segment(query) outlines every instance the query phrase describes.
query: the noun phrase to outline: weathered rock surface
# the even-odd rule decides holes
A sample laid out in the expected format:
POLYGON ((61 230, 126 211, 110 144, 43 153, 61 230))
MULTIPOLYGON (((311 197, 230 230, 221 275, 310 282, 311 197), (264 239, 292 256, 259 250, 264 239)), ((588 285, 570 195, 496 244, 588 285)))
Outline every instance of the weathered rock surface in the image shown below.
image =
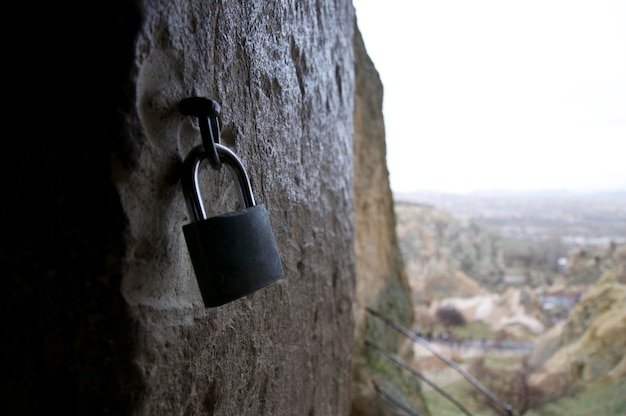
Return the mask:
POLYGON ((583 382, 587 385, 610 377, 617 378, 626 377, 626 336, 626 285, 617 281, 617 274, 613 271, 606 271, 598 282, 589 289, 571 311, 567 319, 555 326, 540 338, 529 359, 529 363, 537 369, 530 380, 548 390, 583 382))
POLYGON ((573 251, 567 256, 567 265, 564 272, 564 278, 568 286, 579 284, 594 284, 605 271, 612 270, 616 275, 616 279, 622 283, 626 283, 626 244, 611 243, 611 244, 588 248, 580 248, 573 251))
MULTIPOLYGON (((352 128, 354 71, 352 45, 354 12, 350 1, 328 2, 195 3, 159 1, 145 3, 143 24, 136 45, 136 112, 127 116, 137 119, 140 130, 129 138, 139 150, 132 168, 117 181, 128 224, 128 249, 122 288, 136 325, 137 346, 135 359, 145 387, 136 415, 204 414, 219 415, 348 415, 351 405, 351 351, 353 343, 354 245, 352 190, 353 186, 352 128), (179 100, 191 96, 207 96, 222 103, 223 143, 238 154, 248 170, 257 201, 267 207, 285 271, 284 280, 219 308, 206 309, 202 304, 180 227, 190 221, 177 180, 166 181, 167 172, 175 172, 189 150, 201 142, 195 121, 176 110, 179 100)), ((235 209, 234 181, 209 169, 202 172, 201 187, 209 217, 235 209)))
MULTIPOLYGON (((412 311, 398 251, 394 245, 392 205, 386 177, 383 136, 379 130, 353 147, 353 115, 362 133, 370 133, 372 119, 382 128, 381 94, 368 101, 366 85, 379 88, 369 73, 355 98, 354 12, 350 1, 205 2, 155 1, 120 1, 82 11, 80 20, 57 4, 39 8, 34 15, 27 4, 16 15, 29 15, 29 36, 12 41, 10 54, 15 60, 10 67, 12 119, 19 131, 2 153, 11 202, 3 205, 3 217, 9 221, 2 234, 0 261, 6 284, 2 300, 9 335, 2 345, 2 356, 13 365, 5 365, 0 409, 5 414, 173 415, 347 415, 352 411, 353 338, 381 328, 364 318, 363 306, 378 307, 408 325, 412 311), (178 101, 194 95, 210 97, 222 102, 222 143, 235 151, 246 164, 257 200, 267 207, 285 271, 284 281, 222 307, 207 310, 202 304, 180 228, 190 220, 180 190, 180 161, 200 140, 196 121, 179 113, 178 101), (355 286, 355 245, 358 251, 361 284, 355 286), (54 58, 47 62, 38 52, 43 47, 54 51, 54 58), (25 173, 24 161, 36 168, 35 177, 25 173), (355 239, 354 222, 365 229, 355 239), (360 166, 352 166, 356 151, 360 166)), ((235 209, 236 191, 230 177, 210 170, 201 172, 202 193, 209 216, 235 209)), ((397 337, 389 336, 384 343, 394 352, 400 346, 397 337)), ((374 71, 368 63, 356 66, 357 71, 374 71)))
POLYGON ((445 297, 467 297, 484 294, 483 286, 487 287, 494 286, 501 282, 504 272, 502 253, 497 244, 497 240, 491 235, 470 222, 456 218, 447 212, 430 206, 413 204, 396 204, 395 209, 397 220, 397 233, 407 272, 416 303, 425 303, 445 297))
POLYGON ((355 60, 354 148, 354 208, 356 268, 356 292, 354 301, 355 331, 354 361, 353 416, 392 414, 393 405, 378 397, 371 382, 384 383, 395 377, 397 381, 391 388, 408 388, 412 393, 405 399, 419 414, 427 414, 419 387, 411 378, 401 376, 399 370, 391 362, 365 347, 365 340, 373 341, 390 352, 404 356, 411 351, 397 333, 367 314, 365 308, 369 307, 409 328, 413 321, 412 302, 395 229, 395 217, 387 167, 384 123, 382 111, 383 87, 378 74, 368 55, 357 27, 354 40, 355 60))

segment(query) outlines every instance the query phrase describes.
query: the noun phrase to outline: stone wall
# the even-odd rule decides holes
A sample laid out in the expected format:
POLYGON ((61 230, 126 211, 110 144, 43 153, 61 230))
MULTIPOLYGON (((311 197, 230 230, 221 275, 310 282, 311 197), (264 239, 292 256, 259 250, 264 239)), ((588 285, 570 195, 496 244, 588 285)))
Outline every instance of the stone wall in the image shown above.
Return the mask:
MULTIPOLYGON (((5 371, 0 400, 3 414, 173 415, 347 415, 351 407, 354 271, 352 114, 354 89, 353 32, 354 11, 350 1, 193 2, 156 0, 138 3, 116 1, 82 7, 54 4, 17 6, 16 18, 27 17, 7 50, 11 128, 16 132, 3 151, 3 177, 11 178, 2 214, 5 221, 0 257, 5 287, 2 291, 3 316, 9 317, 2 349, 5 371), (267 206, 285 272, 283 281, 222 307, 207 309, 202 304, 183 240, 182 226, 190 221, 180 189, 180 161, 200 139, 195 121, 179 113, 177 102, 192 95, 211 97, 223 103, 223 142, 240 156, 247 167, 257 200, 267 206)), ((202 180, 203 195, 211 215, 234 209, 235 189, 229 178, 208 170, 202 180)))
MULTIPOLYGON (((135 3, 122 0, 78 10, 56 4, 19 6, 15 16, 28 16, 28 36, 16 35, 8 49, 10 123, 15 132, 3 151, 2 173, 7 182, 0 264, 5 284, 1 301, 6 322, 2 351, 4 372, 0 403, 2 414, 174 415, 348 415, 354 406, 385 413, 370 384, 351 389, 370 366, 362 342, 367 334, 381 334, 381 326, 365 317, 364 306, 371 306, 406 324, 410 323, 410 301, 395 237, 391 197, 386 173, 381 84, 354 27, 354 11, 350 1, 188 2, 161 0, 135 3), (206 96, 222 102, 222 142, 238 154, 248 170, 257 201, 266 205, 285 271, 283 281, 216 309, 203 307, 184 241, 181 227, 190 221, 182 196, 180 174, 182 159, 200 140, 196 121, 179 113, 177 103, 188 96, 206 96)), ((229 176, 208 169, 201 174, 202 194, 210 216, 236 209, 236 192, 229 176)), ((392 335, 384 344, 396 352, 400 341, 392 335)))
MULTIPOLYGON (((352 300, 354 293, 354 277, 352 184, 353 8, 349 1, 299 1, 206 3, 161 1, 146 3, 144 19, 136 46, 136 114, 139 133, 130 137, 138 151, 131 170, 120 172, 118 188, 128 221, 127 253, 122 290, 136 325, 138 346, 135 357, 145 387, 136 415, 199 414, 224 415, 341 415, 350 412, 351 352, 353 333, 352 300), (211 97, 222 104, 223 142, 244 161, 258 202, 266 205, 286 275, 282 281, 219 308, 204 308, 180 228, 190 221, 178 180, 171 180, 182 159, 200 140, 196 122, 177 111, 178 101, 189 96, 211 97)), ((235 210, 236 191, 230 178, 209 169, 202 172, 202 190, 209 216, 235 210)))

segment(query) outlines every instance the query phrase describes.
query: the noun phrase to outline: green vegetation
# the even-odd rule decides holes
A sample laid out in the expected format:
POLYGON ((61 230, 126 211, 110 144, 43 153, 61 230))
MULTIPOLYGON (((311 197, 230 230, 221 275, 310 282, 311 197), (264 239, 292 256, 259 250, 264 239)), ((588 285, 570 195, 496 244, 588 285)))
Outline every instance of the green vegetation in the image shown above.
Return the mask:
MULTIPOLYGON (((476 400, 477 395, 482 395, 479 391, 475 390, 476 394, 468 395, 467 389, 469 384, 465 379, 452 383, 445 386, 445 391, 456 400, 462 403, 472 414, 484 416, 497 416, 498 414, 488 409, 483 410, 480 405, 476 400)), ((462 411, 452 403, 436 391, 432 389, 424 389, 424 396, 430 411, 433 416, 456 416, 463 415, 462 411)))
MULTIPOLYGON (((394 397, 413 409, 421 411, 424 407, 424 401, 420 383, 418 379, 407 371, 401 368, 391 360, 372 350, 368 350, 368 362, 370 366, 369 370, 376 381, 382 388, 394 397)), ((394 405, 385 403, 385 414, 394 415, 405 415, 405 413, 394 405)))
MULTIPOLYGON (((565 395, 561 398, 541 397, 541 392, 533 392, 535 400, 555 400, 533 410, 529 410, 522 415, 525 416, 626 416, 626 379, 613 380, 594 385, 575 394, 565 395)), ((501 415, 502 411, 498 412, 485 406, 484 396, 465 379, 460 379, 445 385, 444 390, 461 403, 474 414, 478 414, 482 416, 501 415)), ((501 380, 497 385, 503 386, 514 384, 515 374, 512 367, 518 364, 523 360, 523 356, 515 357, 490 354, 486 354, 484 362, 478 364, 492 369, 499 368, 497 375, 501 380)), ((454 416, 463 415, 460 410, 437 392, 429 388, 423 388, 423 394, 431 414, 438 416, 454 416)), ((497 373, 488 374, 473 367, 469 372, 490 387, 493 380, 488 380, 497 373)), ((492 391, 505 402, 512 403, 516 412, 520 412, 520 405, 506 399, 504 392, 500 392, 498 388, 492 387, 492 391)))
MULTIPOLYGON (((360 383, 368 383, 367 388, 373 388, 367 380, 370 376, 384 390, 413 409, 421 414, 427 414, 419 380, 400 367, 391 360, 373 349, 365 347, 365 341, 368 340, 384 350, 402 356, 401 358, 409 360, 411 356, 411 350, 407 349, 405 354, 398 354, 402 344, 406 343, 406 338, 376 317, 368 315, 367 320, 367 327, 361 340, 357 340, 357 345, 364 349, 358 354, 365 358, 363 365, 367 368, 356 381, 360 383)), ((413 315, 409 291, 402 279, 386 279, 386 285, 380 294, 377 304, 371 308, 384 316, 405 327, 410 327, 413 315)), ((374 408, 381 414, 393 416, 402 416, 406 414, 394 405, 386 402, 382 397, 368 404, 367 414, 374 414, 374 408)))
POLYGON ((558 258, 566 256, 566 252, 558 242, 559 241, 551 240, 547 242, 542 242, 512 237, 503 237, 499 240, 508 274, 520 276, 524 278, 525 283, 533 287, 537 287, 545 285, 550 285, 559 274, 557 270, 557 264, 558 258))
MULTIPOLYGON (((626 246, 622 245, 625 208, 623 202, 612 208, 586 203, 562 204, 547 200, 538 205, 520 201, 508 205, 488 204, 476 208, 473 216, 467 206, 455 200, 449 203, 450 212, 456 209, 475 223, 496 232, 492 252, 488 241, 461 224, 446 227, 444 221, 453 222, 454 218, 432 209, 416 213, 414 219, 405 208, 405 222, 399 221, 399 239, 412 238, 405 254, 410 271, 420 278, 419 293, 413 294, 416 301, 416 324, 423 338, 440 342, 446 353, 505 403, 509 403, 517 414, 525 416, 626 416, 626 380, 598 381, 603 373, 598 367, 614 361, 608 354, 620 356, 622 337, 623 327, 616 326, 620 319, 603 320, 601 338, 598 329, 589 328, 593 335, 582 345, 576 337, 547 332, 533 361, 528 361, 525 353, 492 349, 455 348, 460 340, 537 340, 537 332, 522 319, 515 319, 497 332, 484 322, 471 320, 472 314, 431 302, 450 297, 472 297, 474 293, 465 294, 466 281, 459 278, 466 275, 488 290, 505 295, 494 305, 493 314, 512 304, 524 307, 526 315, 552 323, 565 319, 582 334, 593 320, 590 314, 598 308, 591 306, 584 308, 585 313, 577 317, 573 312, 573 303, 586 301, 582 295, 608 271, 615 273, 617 282, 626 283, 626 246), (565 371, 560 377, 562 367, 579 368, 558 362, 546 367, 539 366, 555 353, 552 349, 567 344, 575 345, 579 356, 594 356, 588 363, 589 374, 598 374, 594 379, 577 377, 575 371, 565 371), (543 373, 552 376, 532 378, 543 373), (536 385, 531 380, 544 381, 536 385)), ((461 376, 432 357, 420 355, 416 368, 476 416, 505 415, 500 403, 496 405, 461 376)), ((462 415, 463 411, 425 383, 421 391, 432 416, 462 415)), ((596 302, 605 303, 614 298, 598 289, 596 302)), ((490 323, 495 315, 488 315, 490 323)))
POLYGON ((565 398, 553 403, 547 405, 535 411, 528 412, 525 416, 587 416, 591 415, 596 416, 622 416, 626 415, 626 379, 620 379, 611 381, 596 385, 572 397, 565 398))
POLYGON ((420 322, 419 319, 417 323, 420 329, 421 333, 420 335, 428 339, 430 337, 438 337, 445 332, 451 333, 458 339, 492 339, 499 338, 503 334, 499 331, 495 331, 486 323, 482 321, 469 321, 459 325, 450 326, 437 321, 420 322))
POLYGON ((493 338, 498 335, 492 330, 490 326, 482 321, 471 321, 461 326, 454 327, 454 331, 457 336, 462 339, 472 339, 493 338))

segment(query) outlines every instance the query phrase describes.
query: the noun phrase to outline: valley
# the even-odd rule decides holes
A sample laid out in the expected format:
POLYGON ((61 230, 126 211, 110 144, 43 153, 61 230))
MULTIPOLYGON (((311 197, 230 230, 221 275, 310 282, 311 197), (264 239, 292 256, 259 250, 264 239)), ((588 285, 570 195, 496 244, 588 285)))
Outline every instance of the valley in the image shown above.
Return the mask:
MULTIPOLYGON (((494 194, 452 195, 432 193, 395 195, 396 228, 415 308, 415 330, 468 371, 473 371, 517 407, 526 411, 537 410, 573 393, 593 389, 600 383, 619 383, 626 375, 625 341, 617 335, 626 331, 626 217, 626 194, 599 195, 541 194, 524 195, 494 194), (501 388, 516 381, 529 394, 524 394, 501 388), (615 324, 601 330, 591 324, 606 326, 607 319, 615 324), (578 353, 564 358, 564 349, 578 353)), ((462 395, 470 394, 466 384, 454 371, 416 345, 414 351, 414 365, 438 383, 462 395)), ((461 414, 443 410, 450 406, 427 390, 430 406, 444 406, 430 411, 434 414, 461 414)), ((465 400, 480 408, 486 404, 466 395, 465 400)))

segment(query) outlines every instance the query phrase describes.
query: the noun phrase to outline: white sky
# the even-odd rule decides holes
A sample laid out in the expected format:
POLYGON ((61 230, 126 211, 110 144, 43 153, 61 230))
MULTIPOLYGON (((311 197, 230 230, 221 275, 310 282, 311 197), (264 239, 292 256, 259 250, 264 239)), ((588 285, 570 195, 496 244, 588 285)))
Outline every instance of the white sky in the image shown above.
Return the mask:
POLYGON ((379 71, 384 87, 384 112, 391 187, 396 192, 426 189, 454 192, 466 192, 479 189, 560 189, 576 191, 626 189, 626 0, 517 0, 353 0, 359 25, 368 53, 379 71))

